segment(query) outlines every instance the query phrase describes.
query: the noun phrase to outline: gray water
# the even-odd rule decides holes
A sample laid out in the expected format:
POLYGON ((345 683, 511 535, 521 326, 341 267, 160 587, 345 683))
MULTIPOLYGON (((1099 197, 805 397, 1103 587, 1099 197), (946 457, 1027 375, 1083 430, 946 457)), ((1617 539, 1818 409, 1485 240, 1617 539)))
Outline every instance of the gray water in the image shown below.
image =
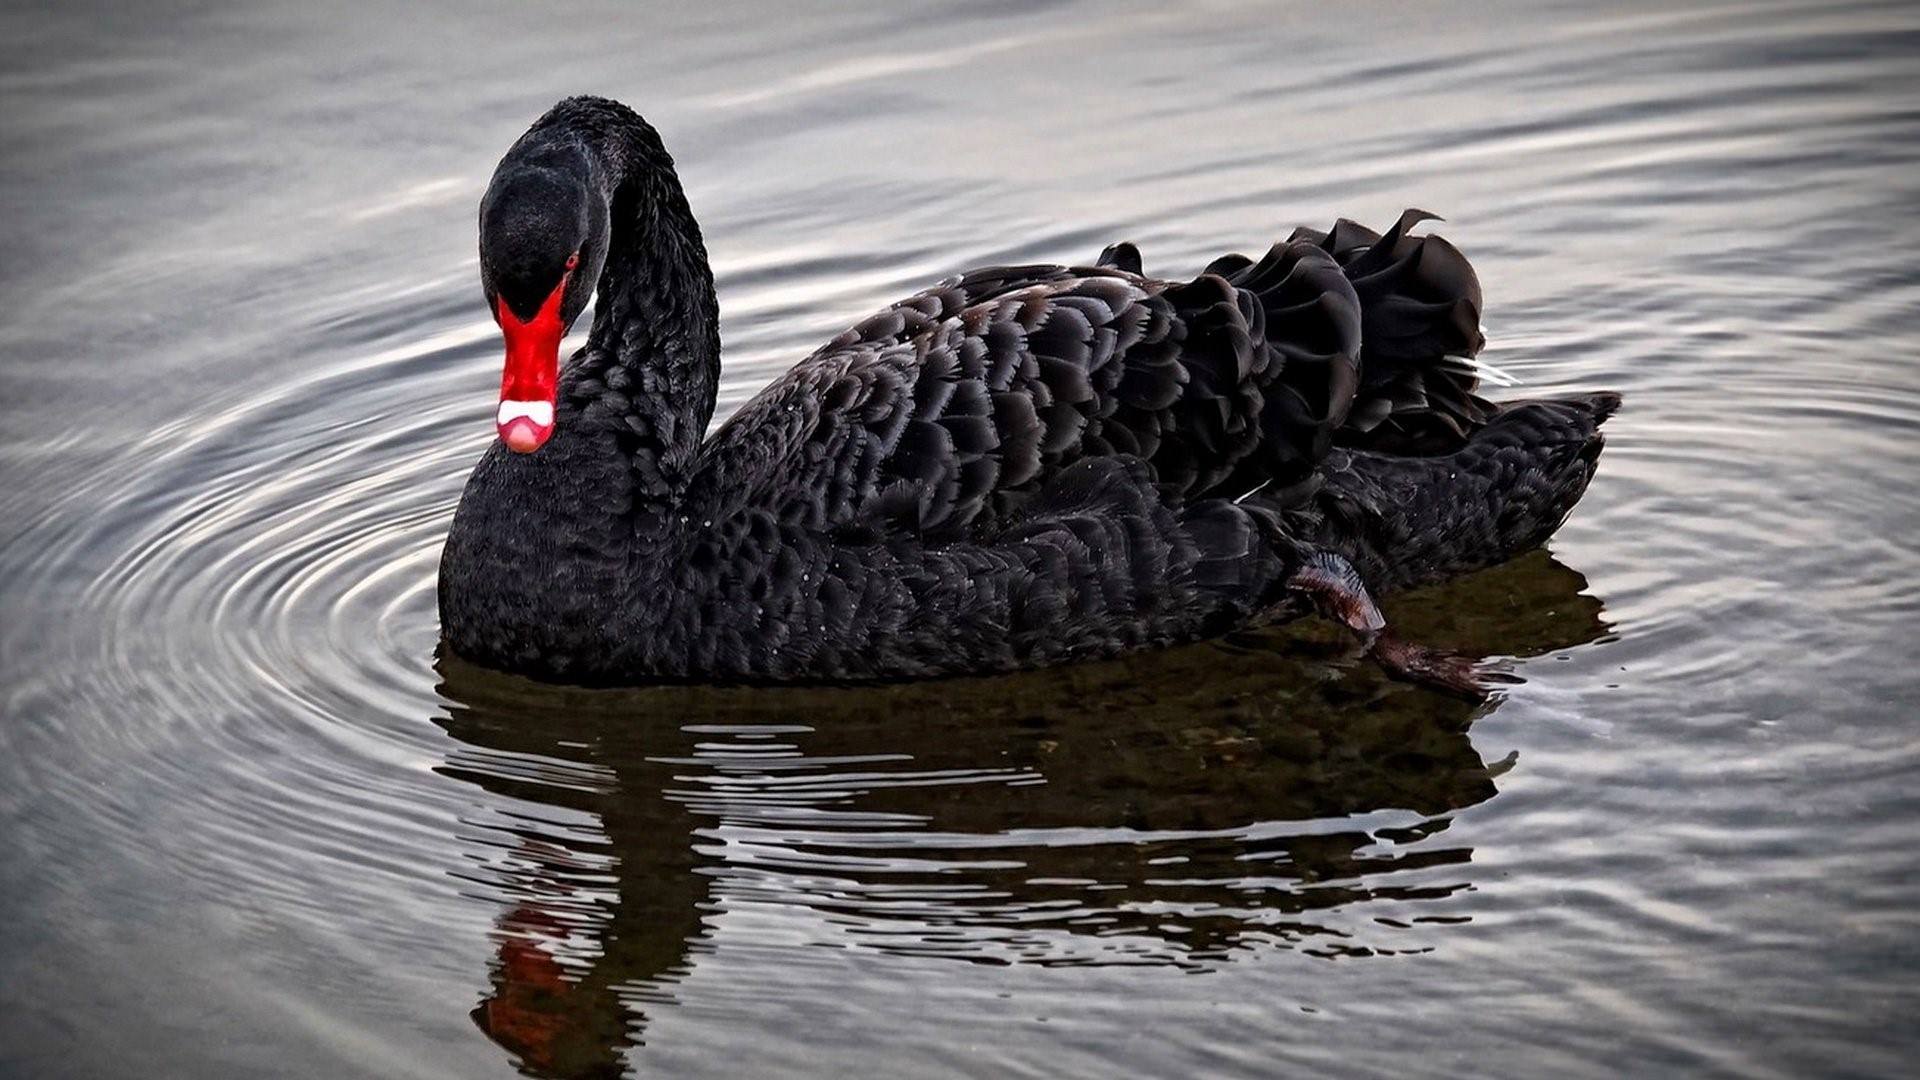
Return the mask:
POLYGON ((1920 654, 1920 490, 1920 11, 1905 3, 1728 5, 1147 5, 789 7, 763 3, 567 9, 418 3, 396 13, 309 3, 9 9, 0 20, 0 1008, 0 1075, 23 1076, 1142 1075, 1902 1075, 1920 1058, 1920 654), (1412 637, 1507 659, 1521 682, 1478 709, 1385 679, 1325 625, 1032 676, 865 690, 580 692, 496 676, 436 656, 435 561, 465 474, 489 439, 500 348, 476 281, 474 207, 497 155, 553 99, 582 90, 622 97, 662 128, 706 230, 724 311, 723 413, 846 324, 947 273, 995 261, 1082 261, 1128 237, 1168 276, 1345 214, 1381 226, 1409 205, 1436 211, 1485 281, 1490 360, 1525 380, 1512 394, 1613 387, 1627 394, 1597 480, 1548 553, 1388 606, 1412 637))

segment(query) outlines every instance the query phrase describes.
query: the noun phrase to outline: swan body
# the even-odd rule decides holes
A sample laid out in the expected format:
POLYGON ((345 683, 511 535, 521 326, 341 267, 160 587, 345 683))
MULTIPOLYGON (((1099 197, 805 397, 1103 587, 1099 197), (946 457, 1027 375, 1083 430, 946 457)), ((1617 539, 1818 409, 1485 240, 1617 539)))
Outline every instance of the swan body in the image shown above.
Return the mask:
POLYGON ((1464 257, 1408 214, 1382 236, 1344 221, 1326 234, 1303 229, 1258 259, 1226 255, 1189 282, 1149 277, 1131 244, 1111 247, 1090 265, 989 267, 950 278, 855 325, 806 358, 708 435, 719 371, 717 302, 701 236, 658 133, 629 108, 600 98, 571 98, 541 117, 503 159, 480 211, 483 284, 509 345, 499 432, 467 483, 443 555, 439 591, 444 640, 456 654, 491 667, 573 682, 850 680, 994 672, 1104 656, 1197 639, 1321 608, 1371 636, 1382 630, 1366 596, 1495 564, 1544 541, 1586 489, 1616 397, 1606 394, 1496 406, 1475 395, 1480 287, 1464 257), (588 343, 561 370, 552 351, 597 287, 599 299, 588 343))

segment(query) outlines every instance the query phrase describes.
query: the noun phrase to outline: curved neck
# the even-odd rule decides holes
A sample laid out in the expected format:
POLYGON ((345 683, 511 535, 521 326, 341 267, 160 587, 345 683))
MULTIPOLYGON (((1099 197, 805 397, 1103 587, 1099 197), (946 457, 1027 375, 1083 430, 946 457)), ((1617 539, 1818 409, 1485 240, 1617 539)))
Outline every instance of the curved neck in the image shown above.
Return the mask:
POLYGON ((578 410, 575 419, 584 432, 611 431, 616 446, 631 459, 637 513, 651 504, 661 512, 675 499, 696 455, 715 406, 720 360, 717 299, 703 239, 673 165, 655 129, 630 108, 601 98, 573 98, 561 103, 535 124, 535 131, 550 125, 580 139, 587 153, 592 183, 607 200, 607 247, 589 341, 562 376, 561 393, 578 410))

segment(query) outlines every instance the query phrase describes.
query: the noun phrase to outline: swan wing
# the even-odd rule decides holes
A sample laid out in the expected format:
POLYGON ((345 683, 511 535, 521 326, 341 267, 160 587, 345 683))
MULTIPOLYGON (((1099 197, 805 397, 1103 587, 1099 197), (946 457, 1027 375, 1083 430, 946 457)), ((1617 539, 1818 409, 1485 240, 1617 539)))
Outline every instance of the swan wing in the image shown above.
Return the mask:
POLYGON ((1138 255, 1101 267, 1025 266, 984 268, 945 281, 883 310, 833 339, 741 408, 705 445, 693 482, 736 508, 751 506, 815 529, 901 530, 935 538, 1006 520, 1061 470, 1084 458, 1110 456, 1138 458, 1166 494, 1188 498, 1306 477, 1345 417, 1358 378, 1359 302, 1334 258, 1311 241, 1276 246, 1264 259, 1181 283, 1146 278, 1127 269, 1138 255))

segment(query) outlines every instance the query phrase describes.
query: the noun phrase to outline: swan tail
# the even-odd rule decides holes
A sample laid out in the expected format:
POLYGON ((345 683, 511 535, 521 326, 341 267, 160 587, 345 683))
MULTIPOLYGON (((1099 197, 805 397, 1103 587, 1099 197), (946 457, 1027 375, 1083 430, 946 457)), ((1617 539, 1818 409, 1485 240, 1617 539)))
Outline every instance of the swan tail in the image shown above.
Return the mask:
POLYGON ((1421 222, 1440 219, 1422 210, 1408 209, 1384 235, 1342 218, 1327 232, 1298 228, 1289 241, 1310 243, 1334 257, 1357 294, 1361 312, 1363 342, 1358 388, 1335 441, 1341 445, 1398 453, 1440 454, 1457 448, 1495 413, 1495 407, 1476 392, 1487 367, 1472 360, 1483 347, 1481 285, 1469 261, 1444 237, 1412 233, 1421 222))
POLYGON ((1306 502, 1285 512, 1289 531, 1298 540, 1348 558, 1374 590, 1389 590, 1429 583, 1503 562, 1546 541, 1586 491, 1605 443, 1600 427, 1621 403, 1618 394, 1603 392, 1578 396, 1518 402, 1492 408, 1487 420, 1454 452, 1428 457, 1343 448, 1333 451, 1322 466, 1323 486, 1306 502))

